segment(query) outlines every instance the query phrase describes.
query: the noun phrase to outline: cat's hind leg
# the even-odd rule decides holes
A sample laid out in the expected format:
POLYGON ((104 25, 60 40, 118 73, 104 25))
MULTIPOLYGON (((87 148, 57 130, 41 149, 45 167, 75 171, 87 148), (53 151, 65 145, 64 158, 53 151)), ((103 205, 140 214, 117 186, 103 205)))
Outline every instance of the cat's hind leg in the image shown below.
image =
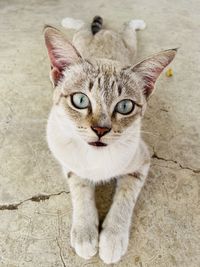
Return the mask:
POLYGON ((134 20, 130 20, 128 24, 132 29, 136 31, 138 30, 142 30, 146 28, 146 24, 143 20, 135 19, 134 20))
POLYGON ((137 52, 137 35, 136 31, 145 29, 146 25, 144 21, 142 20, 136 19, 138 20, 132 20, 125 24, 122 33, 122 39, 123 39, 126 46, 130 51, 133 56, 135 56, 137 52))

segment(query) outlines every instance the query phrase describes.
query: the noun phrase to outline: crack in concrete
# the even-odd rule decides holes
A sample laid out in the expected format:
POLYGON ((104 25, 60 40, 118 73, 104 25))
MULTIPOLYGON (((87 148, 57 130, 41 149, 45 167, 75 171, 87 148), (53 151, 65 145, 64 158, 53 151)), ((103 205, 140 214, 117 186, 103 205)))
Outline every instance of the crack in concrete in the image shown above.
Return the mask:
POLYGON ((38 202, 47 200, 51 197, 53 196, 57 196, 63 194, 63 193, 67 194, 71 193, 66 191, 62 191, 60 192, 47 195, 45 194, 40 194, 24 200, 18 203, 8 204, 6 204, 0 205, 0 210, 17 210, 19 206, 28 201, 38 202))
POLYGON ((181 169, 185 170, 189 170, 193 172, 194 173, 200 173, 200 169, 193 169, 189 167, 183 166, 182 164, 175 160, 169 159, 167 159, 163 157, 158 156, 157 151, 156 153, 154 146, 153 148, 153 153, 152 158, 157 158, 155 159, 162 160, 168 162, 172 162, 178 165, 181 169))
MULTIPOLYGON (((8 204, 6 204, 0 205, 0 210, 17 210, 19 206, 28 201, 38 202, 47 200, 51 197, 53 196, 57 196, 63 194, 63 193, 68 194, 71 192, 67 191, 62 191, 60 192, 47 195, 45 194, 40 194, 24 200, 18 203, 8 204)), ((155 158, 159 160, 162 160, 166 162, 172 162, 178 165, 181 169, 185 170, 189 170, 193 172, 194 173, 200 173, 200 169, 193 169, 189 167, 183 166, 182 164, 175 160, 169 159, 167 159, 163 157, 159 156, 155 150, 154 146, 153 149, 153 154, 151 158, 155 158)))
POLYGON ((56 241, 59 248, 60 257, 64 267, 66 267, 62 254, 62 250, 58 240, 56 237, 56 241))

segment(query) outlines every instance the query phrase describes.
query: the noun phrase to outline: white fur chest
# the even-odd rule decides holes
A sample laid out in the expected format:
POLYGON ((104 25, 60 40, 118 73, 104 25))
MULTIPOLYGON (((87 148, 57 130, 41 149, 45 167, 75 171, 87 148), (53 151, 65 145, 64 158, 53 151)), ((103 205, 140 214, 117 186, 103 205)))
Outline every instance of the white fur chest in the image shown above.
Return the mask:
POLYGON ((63 134, 62 129, 60 129, 58 124, 53 113, 51 113, 48 121, 47 130, 47 138, 49 146, 52 152, 56 158, 62 166, 65 172, 71 171, 83 178, 86 178, 94 182, 98 182, 108 180, 112 178, 123 174, 134 169, 134 167, 131 163, 131 169, 127 169, 127 167, 133 159, 133 157, 136 151, 137 147, 134 143, 128 146, 124 146, 119 144, 115 144, 104 147, 93 147, 88 145, 85 141, 75 138, 72 136, 63 134))

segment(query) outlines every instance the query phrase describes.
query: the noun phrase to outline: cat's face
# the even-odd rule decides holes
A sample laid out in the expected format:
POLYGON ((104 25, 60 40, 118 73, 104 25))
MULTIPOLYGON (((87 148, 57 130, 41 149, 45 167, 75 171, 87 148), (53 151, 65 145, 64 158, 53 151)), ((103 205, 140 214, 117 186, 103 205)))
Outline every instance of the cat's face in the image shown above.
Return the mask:
POLYGON ((103 148, 126 140, 128 146, 127 140, 131 138, 133 142, 134 137, 138 141, 140 133, 140 121, 145 111, 147 100, 152 93, 156 79, 162 71, 171 61, 175 57, 176 50, 167 50, 153 56, 135 65, 124 68, 118 62, 107 60, 95 60, 89 61, 82 58, 79 53, 65 38, 58 30, 48 27, 45 31, 45 39, 51 63, 51 78, 52 82, 55 87, 54 98, 54 102, 58 115, 58 121, 63 131, 69 131, 72 136, 79 138, 85 142, 90 146, 103 148))
POLYGON ((61 123, 67 120, 75 134, 77 135, 90 145, 97 146, 104 146, 116 143, 115 142, 124 140, 126 136, 131 134, 133 138, 139 135, 140 120, 144 112, 146 100, 142 90, 138 87, 136 82, 133 78, 130 70, 123 70, 117 62, 101 60, 91 62, 83 60, 79 64, 73 65, 69 69, 65 70, 64 75, 59 84, 59 90, 55 90, 56 100, 55 104, 59 106, 62 111, 59 117, 61 123))

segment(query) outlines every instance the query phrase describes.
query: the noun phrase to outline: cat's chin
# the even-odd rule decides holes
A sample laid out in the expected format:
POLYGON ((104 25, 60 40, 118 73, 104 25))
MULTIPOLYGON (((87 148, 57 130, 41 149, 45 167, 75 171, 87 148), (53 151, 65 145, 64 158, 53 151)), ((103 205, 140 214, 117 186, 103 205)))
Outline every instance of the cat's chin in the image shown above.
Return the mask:
POLYGON ((99 141, 95 141, 97 142, 89 142, 88 144, 92 146, 99 147, 104 147, 108 145, 104 143, 99 141))

